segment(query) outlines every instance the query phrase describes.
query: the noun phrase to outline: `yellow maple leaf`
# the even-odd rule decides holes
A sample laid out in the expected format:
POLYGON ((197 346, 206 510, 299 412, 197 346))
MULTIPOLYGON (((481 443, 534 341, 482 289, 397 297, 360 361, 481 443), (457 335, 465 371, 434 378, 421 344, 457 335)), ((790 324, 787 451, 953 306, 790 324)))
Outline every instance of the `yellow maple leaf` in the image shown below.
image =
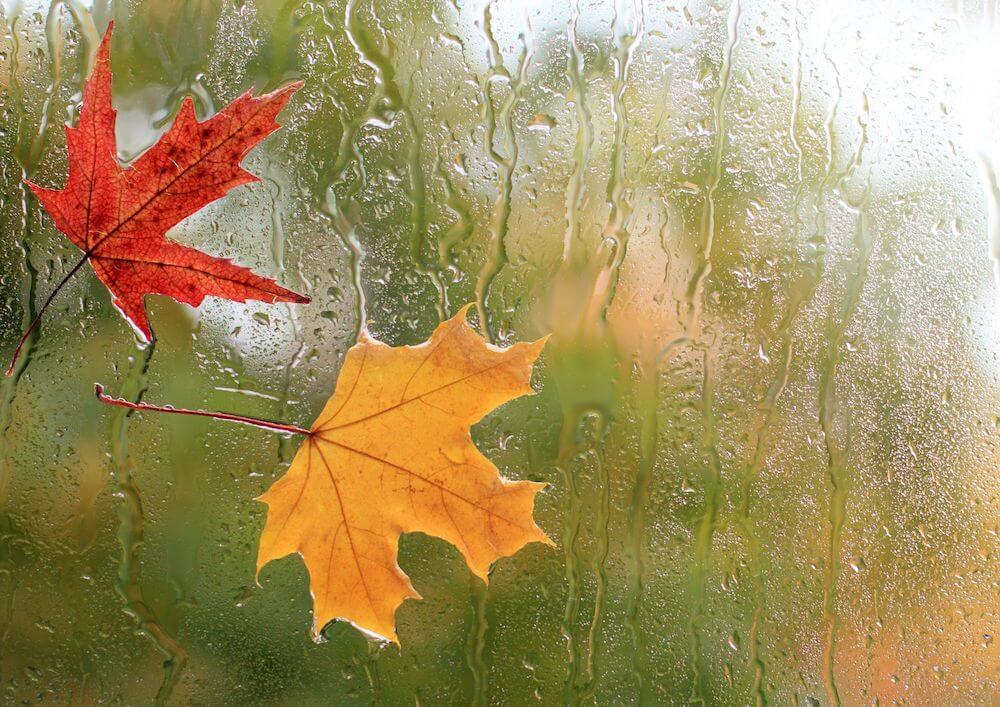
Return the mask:
POLYGON ((420 598, 397 563, 398 540, 402 533, 419 531, 445 540, 458 547, 472 571, 485 582, 492 562, 515 553, 528 542, 553 543, 533 521, 533 503, 544 483, 506 480, 472 442, 469 427, 502 403, 532 392, 529 382, 532 368, 548 337, 502 349, 485 342, 467 323, 468 306, 438 327, 427 342, 416 346, 391 347, 375 340, 366 331, 347 353, 332 397, 310 429, 241 415, 156 405, 107 396, 99 383, 95 387, 100 401, 126 408, 223 419, 306 437, 287 472, 258 499, 269 507, 259 546, 256 574, 270 561, 298 552, 308 568, 314 605, 314 639, 329 621, 343 618, 369 634, 398 643, 394 613, 406 598, 420 598))
POLYGON ((267 521, 260 540, 257 571, 272 560, 298 552, 308 568, 314 605, 313 637, 332 619, 344 619, 367 632, 397 643, 394 614, 405 598, 420 598, 396 562, 400 534, 417 531, 449 541, 460 550, 472 572, 485 581, 491 563, 534 541, 553 544, 532 519, 534 497, 545 484, 502 479, 496 467, 473 445, 469 427, 499 405, 530 392, 531 367, 545 345, 545 339, 501 349, 489 344, 467 324, 467 307, 438 327, 428 341, 416 346, 390 347, 364 334, 347 353, 333 395, 311 428, 287 472, 258 499, 268 505, 267 521))

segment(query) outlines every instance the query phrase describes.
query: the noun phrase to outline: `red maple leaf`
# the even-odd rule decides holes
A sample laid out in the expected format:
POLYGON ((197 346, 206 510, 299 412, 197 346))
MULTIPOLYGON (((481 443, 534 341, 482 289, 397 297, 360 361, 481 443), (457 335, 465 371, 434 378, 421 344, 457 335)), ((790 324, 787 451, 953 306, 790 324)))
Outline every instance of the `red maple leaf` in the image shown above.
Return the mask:
POLYGON ((144 304, 146 294, 161 294, 197 307, 207 294, 242 302, 251 299, 271 303, 282 301, 305 303, 310 300, 226 259, 215 257, 166 239, 165 234, 172 227, 237 186, 260 180, 239 165, 250 149, 279 127, 275 117, 302 83, 298 82, 256 98, 247 91, 211 118, 199 123, 191 98, 186 98, 171 128, 153 146, 125 168, 118 161, 115 137, 116 111, 112 108, 109 48, 112 29, 110 24, 98 50, 95 64, 85 86, 77 127, 66 126, 69 172, 65 188, 56 191, 27 182, 60 231, 84 252, 84 256, 58 285, 20 340, 14 359, 56 293, 86 261, 112 294, 114 304, 146 341, 152 338, 144 304))

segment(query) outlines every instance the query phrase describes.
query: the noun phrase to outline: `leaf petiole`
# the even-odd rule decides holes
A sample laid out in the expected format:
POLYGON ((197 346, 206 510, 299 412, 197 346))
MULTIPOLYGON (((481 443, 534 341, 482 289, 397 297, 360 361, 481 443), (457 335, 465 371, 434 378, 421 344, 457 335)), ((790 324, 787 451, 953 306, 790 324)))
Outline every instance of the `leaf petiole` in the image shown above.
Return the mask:
POLYGON ((106 404, 137 410, 143 410, 205 417, 236 422, 283 433, 313 436, 313 431, 293 425, 250 417, 225 413, 154 405, 140 402, 136 403, 120 398, 116 398, 106 394, 102 385, 96 382, 95 392, 98 399, 106 404))
POLYGON ((79 261, 62 279, 52 291, 21 337, 15 349, 9 366, 6 372, 6 376, 11 376, 14 370, 21 351, 24 345, 32 333, 37 327, 40 322, 43 315, 58 293, 89 259, 91 254, 88 250, 79 261))

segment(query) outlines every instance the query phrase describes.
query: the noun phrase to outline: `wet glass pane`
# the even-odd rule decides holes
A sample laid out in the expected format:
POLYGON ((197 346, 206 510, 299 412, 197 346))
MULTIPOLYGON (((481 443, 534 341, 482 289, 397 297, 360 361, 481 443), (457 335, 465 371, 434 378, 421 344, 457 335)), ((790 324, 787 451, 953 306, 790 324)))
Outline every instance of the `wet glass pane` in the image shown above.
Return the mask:
POLYGON ((234 260, 313 298, 308 306, 209 299, 197 310, 160 296, 147 298, 156 343, 140 343, 91 269, 83 267, 56 296, 10 376, 0 382, 0 689, 4 703, 700 704, 992 704, 998 693, 997 595, 1000 434, 1000 83, 993 72, 1000 25, 993 0, 828 3, 810 0, 396 0, 3 0, 0 45, 0 336, 4 358, 79 255, 21 180, 61 187, 67 170, 64 123, 74 123, 101 34, 113 19, 112 66, 120 159, 134 160, 167 129, 188 96, 203 119, 241 95, 304 80, 273 134, 243 162, 261 181, 240 187, 172 229, 171 239, 234 260), (474 441, 508 478, 547 482, 534 514, 557 546, 531 545, 494 565, 488 588, 471 574, 456 547, 418 532, 402 537, 399 562, 424 600, 405 602, 396 617, 401 647, 370 640, 346 622, 330 623, 314 643, 307 570, 296 556, 254 570, 265 507, 254 500, 287 470, 300 440, 222 421, 108 408, 92 395, 95 381, 122 397, 310 425, 324 405, 362 325, 390 345, 417 344, 468 302, 480 331, 499 346, 553 334, 532 379, 537 393, 503 406, 472 428, 474 441))

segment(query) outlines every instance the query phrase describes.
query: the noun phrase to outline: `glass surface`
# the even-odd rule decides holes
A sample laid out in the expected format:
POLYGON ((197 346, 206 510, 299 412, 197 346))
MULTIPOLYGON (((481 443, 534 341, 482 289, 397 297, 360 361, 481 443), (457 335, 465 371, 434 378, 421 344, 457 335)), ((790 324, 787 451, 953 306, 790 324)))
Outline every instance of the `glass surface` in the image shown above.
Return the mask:
POLYGON ((242 93, 304 80, 275 133, 244 162, 263 181, 236 190, 175 228, 170 237, 248 266, 314 298, 308 307, 208 300, 196 310, 158 296, 147 299, 157 342, 140 346, 89 267, 60 292, 13 376, 0 382, 0 687, 3 703, 302 703, 993 704, 998 693, 998 466, 1000 451, 1000 84, 995 69, 1000 19, 992 1, 628 0, 332 0, 3 1, 0 52, 0 349, 6 358, 40 304, 80 257, 20 181, 60 187, 66 173, 64 122, 74 120, 98 39, 113 18, 112 66, 121 158, 129 161, 155 142, 188 95, 206 117, 242 93), (334 623, 313 643, 307 574, 295 556, 267 565, 255 585, 254 564, 265 508, 254 500, 287 468, 299 441, 245 426, 102 406, 92 394, 95 380, 127 398, 310 424, 323 405, 362 322, 388 344, 415 344, 468 301, 483 332, 499 344, 554 333, 533 379, 539 394, 506 404, 474 428, 474 441, 507 477, 548 482, 535 514, 558 547, 531 545, 495 566, 488 589, 471 575, 454 546, 420 534, 404 535, 399 562, 425 599, 406 602, 396 615, 402 648, 370 642, 348 624, 334 623))

